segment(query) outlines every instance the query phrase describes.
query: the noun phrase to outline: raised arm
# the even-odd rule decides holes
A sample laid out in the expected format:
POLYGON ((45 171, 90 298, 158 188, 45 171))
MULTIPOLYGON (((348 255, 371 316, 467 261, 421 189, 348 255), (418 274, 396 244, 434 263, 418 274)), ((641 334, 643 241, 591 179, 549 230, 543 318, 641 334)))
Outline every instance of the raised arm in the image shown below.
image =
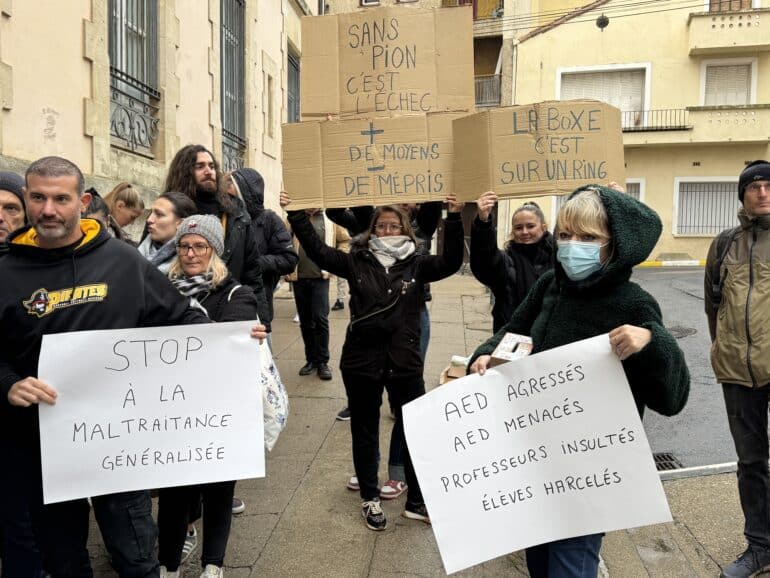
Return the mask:
POLYGON ((442 255, 424 257, 417 273, 420 280, 424 282, 438 281, 452 275, 462 266, 463 256, 463 244, 464 236, 461 214, 463 203, 457 202, 454 195, 449 195, 447 199, 448 209, 444 229, 444 239, 442 255))
MULTIPOLYGON (((349 254, 328 246, 319 238, 308 217, 304 210, 288 210, 287 214, 292 230, 308 257, 321 268, 339 277, 348 278, 350 269, 349 254)), ((286 209, 291 202, 290 195, 281 191, 279 200, 282 207, 286 209)))
POLYGON ((473 274, 477 280, 495 290, 509 282, 513 283, 515 279, 508 279, 508 271, 506 270, 503 253, 498 249, 496 236, 497 232, 491 220, 492 211, 497 201, 497 197, 494 192, 488 191, 482 195, 476 202, 478 209, 478 213, 471 226, 470 266, 473 274))

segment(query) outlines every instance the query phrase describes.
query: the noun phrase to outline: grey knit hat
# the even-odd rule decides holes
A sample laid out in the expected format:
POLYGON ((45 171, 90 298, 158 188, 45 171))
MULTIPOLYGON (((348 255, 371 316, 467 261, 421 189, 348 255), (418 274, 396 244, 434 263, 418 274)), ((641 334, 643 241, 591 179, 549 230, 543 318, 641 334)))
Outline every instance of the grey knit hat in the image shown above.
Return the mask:
POLYGON ((183 236, 190 234, 195 234, 204 237, 212 247, 217 255, 221 257, 224 251, 224 234, 222 224, 217 218, 212 215, 206 215, 196 214, 185 218, 179 226, 176 233, 175 242, 178 246, 183 236))
POLYGON ((13 172, 0 172, 0 190, 4 190, 15 194, 20 200, 23 208, 25 204, 23 196, 23 188, 25 185, 24 178, 13 172))

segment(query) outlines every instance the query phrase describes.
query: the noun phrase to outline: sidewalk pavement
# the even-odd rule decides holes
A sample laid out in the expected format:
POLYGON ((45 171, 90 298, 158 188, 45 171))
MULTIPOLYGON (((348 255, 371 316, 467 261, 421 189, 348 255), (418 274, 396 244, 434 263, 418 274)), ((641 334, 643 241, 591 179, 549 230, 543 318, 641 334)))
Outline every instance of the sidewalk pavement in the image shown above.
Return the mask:
MULTIPOLYGON (((300 377, 296 374, 305 361, 298 324, 292 322, 295 312, 292 296, 283 288, 276 293, 273 345, 278 365, 290 395, 290 419, 274 450, 267 457, 267 478, 238 482, 235 493, 246 502, 246 512, 234 517, 225 569, 227 577, 336 577, 445 576, 431 527, 400 517, 405 497, 383 504, 390 525, 384 533, 367 530, 360 516, 360 496, 344 487, 353 472, 348 422, 335 421, 335 415, 346 404, 338 363, 349 313, 347 308, 330 313, 332 381, 324 382, 314 376, 300 377)), ((674 518, 673 523, 610 533, 604 538, 602 575, 622 578, 715 576, 743 550, 742 519, 734 474, 721 474, 666 481, 664 485, 674 518)), ((431 338, 425 372, 427 388, 435 387, 439 374, 453 354, 469 354, 492 333, 488 297, 483 287, 470 276, 457 275, 432 285, 431 338)), ((522 553, 514 553, 456 574, 461 577, 528 576, 522 553)), ((96 576, 112 576, 97 529, 93 523, 90 546, 96 576)), ((381 422, 381 449, 386 457, 392 421, 385 409, 381 422)), ((199 577, 200 544, 184 568, 184 577, 199 577)), ((386 479, 386 459, 382 459, 380 479, 386 479)))

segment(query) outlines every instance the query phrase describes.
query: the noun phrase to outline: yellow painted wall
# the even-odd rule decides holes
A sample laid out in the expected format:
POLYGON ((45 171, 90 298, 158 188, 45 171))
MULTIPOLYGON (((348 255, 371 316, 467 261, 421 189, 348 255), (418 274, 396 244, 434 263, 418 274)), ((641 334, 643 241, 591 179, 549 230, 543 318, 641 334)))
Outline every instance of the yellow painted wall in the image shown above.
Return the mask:
POLYGON ((663 232, 652 257, 657 257, 662 253, 685 253, 696 259, 705 259, 711 240, 711 236, 673 236, 674 227, 673 218, 676 199, 675 190, 675 179, 683 177, 725 177, 736 181, 747 160, 753 160, 767 157, 769 151, 767 145, 750 145, 688 147, 684 146, 635 148, 626 150, 627 178, 644 177, 646 181, 644 201, 658 212, 663 223, 663 232))
MULTIPOLYGON (((517 105, 557 98, 557 72, 562 68, 640 64, 650 68, 649 100, 644 105, 646 110, 681 109, 701 106, 701 69, 704 60, 745 57, 757 59, 757 103, 770 103, 770 52, 712 54, 690 56, 688 20, 688 9, 614 19, 611 14, 612 2, 586 16, 588 22, 563 25, 520 43, 516 49, 517 75, 514 92, 517 105), (605 9, 610 15, 610 25, 601 32, 594 24, 595 17, 605 9)), ((770 139, 766 135, 760 143, 740 143, 743 131, 736 125, 733 136, 723 138, 724 128, 715 126, 713 144, 691 144, 688 139, 694 131, 664 133, 674 144, 626 147, 627 177, 646 179, 645 202, 660 214, 664 224, 664 231, 652 257, 665 253, 687 253, 693 258, 704 258, 711 239, 707 237, 675 237, 672 233, 675 178, 690 176, 737 176, 748 159, 767 158, 770 153, 770 139)), ((655 139, 655 133, 625 133, 625 139, 637 143, 655 139)), ((708 120, 699 113, 697 133, 709 132, 708 120)))
POLYGON ((483 18, 491 18, 493 13, 498 7, 500 3, 500 0, 476 0, 476 17, 480 19, 483 18))
POLYGON ((590 3, 590 0, 534 0, 532 3, 534 12, 538 15, 537 24, 539 26, 546 24, 556 18, 560 17, 564 14, 569 11, 590 3))

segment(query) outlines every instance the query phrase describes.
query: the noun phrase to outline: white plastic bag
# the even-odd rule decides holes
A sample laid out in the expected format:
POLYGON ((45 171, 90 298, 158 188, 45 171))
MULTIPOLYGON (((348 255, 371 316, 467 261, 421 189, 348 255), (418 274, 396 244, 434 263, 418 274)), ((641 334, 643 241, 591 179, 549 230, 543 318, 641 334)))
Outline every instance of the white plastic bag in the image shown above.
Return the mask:
POLYGON ((259 344, 258 348, 261 364, 260 385, 262 389, 263 397, 264 431, 265 448, 269 451, 273 448, 280 434, 287 422, 289 410, 289 401, 287 392, 281 380, 279 372, 274 362, 269 346, 266 341, 259 344))

